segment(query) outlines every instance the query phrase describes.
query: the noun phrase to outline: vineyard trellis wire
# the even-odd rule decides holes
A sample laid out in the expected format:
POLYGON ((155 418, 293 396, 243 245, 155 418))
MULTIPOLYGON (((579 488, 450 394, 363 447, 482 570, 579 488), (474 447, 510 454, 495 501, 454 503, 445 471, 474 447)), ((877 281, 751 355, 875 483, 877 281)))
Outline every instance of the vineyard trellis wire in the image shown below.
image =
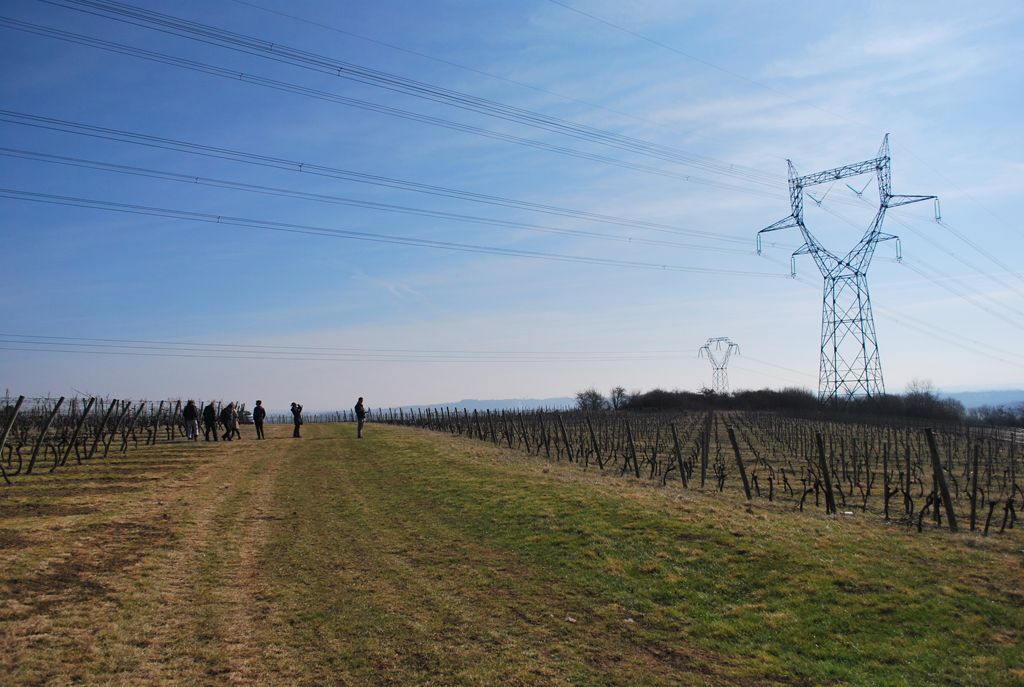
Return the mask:
MULTIPOLYGON (((72 460, 79 466, 91 460, 106 459, 112 450, 124 454, 132 447, 155 445, 159 441, 172 442, 185 437, 185 421, 182 415, 184 405, 181 399, 153 401, 90 397, 30 398, 19 396, 15 401, 9 395, 0 400, 0 475, 7 485, 12 485, 11 478, 44 470, 52 473, 72 460)), ((221 401, 199 402, 200 411, 211 403, 218 412, 225 404, 221 401)), ((244 412, 244 404, 235 404, 244 412)))
POLYGON ((922 529, 926 521, 956 531, 960 521, 987 534, 997 524, 999 533, 1015 525, 1017 496, 1024 497, 1019 478, 1021 463, 1018 430, 953 424, 931 427, 882 418, 805 417, 768 411, 661 412, 476 410, 441 408, 372 410, 369 421, 415 427, 477 439, 559 461, 564 460, 595 469, 693 488, 717 491, 742 489, 747 499, 787 502, 801 512, 812 504, 828 513, 862 511, 922 529))
MULTIPOLYGON (((790 503, 794 509, 823 508, 826 513, 868 511, 922 530, 926 522, 955 529, 960 521, 987 534, 994 524, 1000 533, 1016 524, 1016 496, 1024 497, 1019 477, 1021 459, 1018 430, 950 424, 934 428, 880 418, 868 419, 819 418, 765 411, 649 412, 550 410, 465 410, 438 408, 368 410, 368 422, 416 427, 481 440, 557 461, 564 460, 598 470, 690 488, 722 492, 742 489, 746 498, 790 503)), ((12 478, 42 470, 53 472, 73 460, 79 465, 142 445, 185 440, 182 400, 140 401, 93 398, 11 398, 7 396, 0 405, 0 475, 9 486, 12 478)), ((351 410, 326 413, 303 413, 304 423, 355 421, 351 410)), ((268 415, 267 423, 292 423, 291 413, 268 415)), ((213 401, 218 414, 223 402, 213 401)))

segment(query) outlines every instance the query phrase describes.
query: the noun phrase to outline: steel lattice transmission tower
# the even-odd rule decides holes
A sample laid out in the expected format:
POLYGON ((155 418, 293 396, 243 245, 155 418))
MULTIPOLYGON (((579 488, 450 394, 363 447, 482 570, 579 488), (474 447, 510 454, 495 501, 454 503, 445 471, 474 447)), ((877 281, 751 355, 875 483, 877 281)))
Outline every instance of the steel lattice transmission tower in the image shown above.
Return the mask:
POLYGON ((805 243, 795 252, 792 271, 795 277, 795 255, 808 254, 812 255, 824 279, 824 289, 819 382, 819 397, 822 402, 835 403, 863 396, 872 397, 884 394, 884 385, 868 288, 866 274, 878 242, 890 240, 897 240, 897 258, 900 259, 898 237, 881 232, 885 211, 889 208, 937 198, 933 196, 891 195, 890 160, 887 133, 876 158, 862 162, 804 176, 798 176, 789 160, 789 182, 792 212, 790 216, 758 232, 758 253, 761 253, 761 233, 799 227, 805 243), (879 192, 879 208, 869 228, 854 248, 842 258, 832 254, 808 231, 803 219, 803 194, 805 188, 864 174, 876 174, 879 192))
POLYGON ((718 338, 709 338, 705 345, 698 350, 698 357, 702 357, 706 354, 714 369, 712 391, 716 393, 726 394, 730 392, 726 367, 733 352, 739 355, 740 351, 738 345, 730 341, 728 337, 720 337, 718 338))

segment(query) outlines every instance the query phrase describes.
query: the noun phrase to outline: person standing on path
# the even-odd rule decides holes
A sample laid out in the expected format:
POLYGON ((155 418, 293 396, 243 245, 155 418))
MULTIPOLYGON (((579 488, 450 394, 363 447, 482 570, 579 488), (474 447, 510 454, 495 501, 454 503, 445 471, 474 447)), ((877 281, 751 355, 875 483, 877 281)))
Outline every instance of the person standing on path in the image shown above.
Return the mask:
POLYGON ((190 398, 182 411, 182 418, 184 419, 186 427, 186 439, 193 441, 198 441, 198 425, 199 413, 194 401, 190 398))
POLYGON ((264 439, 263 423, 266 416, 266 411, 262 404, 262 400, 257 400, 254 407, 252 416, 256 431, 258 440, 264 439))
POLYGON ((301 411, 302 413, 302 406, 293 402, 291 405, 291 410, 294 420, 294 427, 293 438, 301 438, 300 431, 300 427, 302 424, 301 411))
POLYGON ((218 441, 218 434, 216 426, 217 420, 217 414, 214 405, 211 403, 205 406, 203 410, 203 417, 205 432, 205 441, 209 442, 211 431, 212 431, 214 442, 218 441))
POLYGON ((357 438, 361 439, 365 416, 367 415, 363 403, 363 397, 359 397, 354 409, 357 419, 357 438))

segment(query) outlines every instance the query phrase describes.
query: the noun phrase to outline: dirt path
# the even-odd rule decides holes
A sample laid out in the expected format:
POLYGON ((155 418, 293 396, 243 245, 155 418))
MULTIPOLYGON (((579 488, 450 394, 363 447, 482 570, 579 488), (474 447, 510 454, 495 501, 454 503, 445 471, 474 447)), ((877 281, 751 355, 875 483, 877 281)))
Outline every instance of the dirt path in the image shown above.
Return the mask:
POLYGON ((0 667, 14 683, 33 684, 108 682, 127 684, 268 684, 260 670, 257 609, 251 602, 262 594, 254 560, 269 519, 274 479, 289 445, 276 426, 265 443, 248 440, 198 445, 178 444, 131 452, 125 457, 74 468, 4 493, 0 511, 4 516, 0 550, 2 647, 0 667))

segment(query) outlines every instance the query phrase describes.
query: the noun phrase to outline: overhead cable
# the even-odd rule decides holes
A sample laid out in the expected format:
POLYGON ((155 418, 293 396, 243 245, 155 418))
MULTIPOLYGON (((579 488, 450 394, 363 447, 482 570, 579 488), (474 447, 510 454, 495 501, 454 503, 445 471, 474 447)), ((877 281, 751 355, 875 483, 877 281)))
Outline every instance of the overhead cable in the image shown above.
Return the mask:
MULTIPOLYGON (((948 344, 996 361, 1024 369, 1024 357, 1017 353, 1012 353, 1003 349, 995 348, 988 344, 964 337, 963 335, 924 321, 887 306, 875 306, 873 310, 879 312, 879 316, 907 329, 923 334, 931 340, 938 340, 948 344), (1018 357, 1019 361, 1010 360, 1006 357, 1018 357), (995 354, 991 351, 997 351, 999 355, 995 354)), ((800 275, 793 275, 792 280, 815 290, 819 289, 818 284, 809 279, 800 275)), ((784 263, 763 253, 761 257, 778 264, 784 263)))
POLYGON ((720 182, 556 145, 401 109, 344 96, 295 84, 241 72, 95 38, 7 18, 0 16, 0 26, 158 63, 181 68, 234 81, 239 81, 271 89, 387 115, 532 148, 702 185, 778 199, 784 197, 778 193, 720 182))
POLYGON ((0 121, 19 125, 108 140, 307 174, 496 206, 514 208, 549 215, 581 219, 611 225, 640 228, 658 232, 698 237, 750 246, 750 239, 715 232, 689 229, 680 227, 484 194, 432 185, 258 154, 205 145, 5 110, 0 110, 0 121))
MULTIPOLYGON (((724 143, 742 148, 751 149, 734 141, 728 142, 690 130, 683 129, 633 114, 577 98, 512 79, 396 45, 332 26, 242 0, 227 0, 240 5, 347 36, 409 54, 418 57, 508 83, 558 98, 625 117, 679 133, 694 136, 718 143, 724 143)), ((782 160, 786 158, 761 151, 755 151, 782 160)))
POLYGON ((0 349, 26 351, 148 356, 334 362, 426 362, 449 363, 535 363, 576 361, 581 362, 654 361, 680 359, 681 353, 677 351, 495 351, 313 347, 259 345, 245 344, 54 336, 14 334, 0 334, 0 349))
POLYGON ((98 200, 63 196, 11 189, 0 189, 0 197, 57 205, 79 207, 231 226, 265 229, 274 231, 438 249, 602 266, 686 273, 715 274, 738 276, 783 278, 783 275, 767 273, 631 261, 530 251, 489 246, 450 242, 327 228, 314 226, 235 217, 98 200))
POLYGON ((556 227, 445 212, 292 190, 136 167, 0 147, 0 156, 103 171, 202 186, 235 190, 252 193, 332 204, 490 226, 573 236, 584 238, 642 245, 754 255, 756 251, 657 240, 556 227))
POLYGON ((785 187, 786 180, 778 175, 657 144, 445 88, 280 44, 111 0, 39 0, 47 3, 201 42, 431 101, 632 152, 778 188, 785 187))

